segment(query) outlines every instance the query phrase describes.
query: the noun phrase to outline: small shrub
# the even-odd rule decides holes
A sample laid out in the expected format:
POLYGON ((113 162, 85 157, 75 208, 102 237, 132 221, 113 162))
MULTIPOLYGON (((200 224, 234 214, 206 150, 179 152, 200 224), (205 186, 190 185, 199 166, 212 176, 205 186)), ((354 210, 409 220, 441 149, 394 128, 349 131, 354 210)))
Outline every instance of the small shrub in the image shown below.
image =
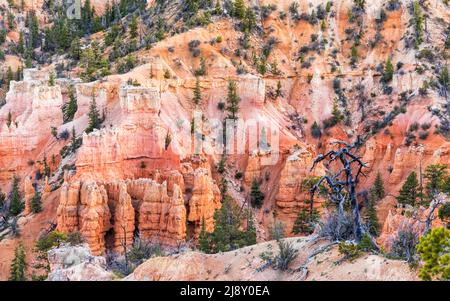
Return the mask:
POLYGON ((63 243, 67 241, 67 235, 61 232, 56 231, 52 231, 52 232, 41 235, 38 240, 36 244, 36 250, 42 252, 46 252, 55 247, 58 247, 63 243))
POLYGON ((367 234, 365 234, 362 238, 358 246, 361 251, 369 252, 370 251, 375 250, 376 247, 372 241, 371 237, 367 234))
POLYGON ((69 139, 70 135, 69 131, 66 129, 59 134, 59 139, 65 140, 69 139))
POLYGON ((429 123, 422 123, 421 125, 421 129, 425 131, 429 129, 431 126, 431 124, 429 123))
POLYGON ((315 138, 317 139, 321 137, 322 133, 320 127, 317 123, 318 122, 314 122, 312 126, 311 127, 311 135, 315 138))
POLYGON ((171 78, 171 74, 169 70, 166 69, 164 73, 164 78, 166 79, 170 79, 171 78))
POLYGON ((335 212, 329 216, 324 222, 320 223, 320 228, 319 235, 322 237, 327 237, 334 241, 344 240, 349 239, 353 236, 353 222, 352 218, 350 214, 344 213, 343 215, 339 215, 338 212, 335 212))
POLYGON ((415 122, 411 124, 409 128, 409 131, 412 132, 417 131, 419 127, 419 123, 417 122, 415 122))
POLYGON ((413 223, 408 222, 401 225, 396 232, 389 242, 390 247, 390 251, 389 255, 395 258, 403 259, 410 263, 417 261, 416 254, 416 247, 419 241, 420 231, 415 227, 413 223))
POLYGON ((361 255, 361 252, 358 245, 351 242, 342 241, 344 242, 340 242, 339 245, 338 249, 340 254, 343 255, 345 260, 353 261, 361 255))
POLYGON ((84 243, 85 241, 85 240, 81 233, 77 231, 73 232, 72 232, 68 234, 67 235, 67 239, 66 241, 72 246, 80 245, 84 243))
POLYGON ((298 254, 298 250, 296 250, 293 246, 291 242, 281 241, 278 242, 279 249, 279 253, 275 258, 275 265, 276 269, 278 269, 282 271, 286 271, 289 267, 290 263, 296 258, 298 254))
POLYGON ((429 134, 429 132, 427 131, 420 131, 419 134, 419 138, 423 140, 426 140, 429 134))

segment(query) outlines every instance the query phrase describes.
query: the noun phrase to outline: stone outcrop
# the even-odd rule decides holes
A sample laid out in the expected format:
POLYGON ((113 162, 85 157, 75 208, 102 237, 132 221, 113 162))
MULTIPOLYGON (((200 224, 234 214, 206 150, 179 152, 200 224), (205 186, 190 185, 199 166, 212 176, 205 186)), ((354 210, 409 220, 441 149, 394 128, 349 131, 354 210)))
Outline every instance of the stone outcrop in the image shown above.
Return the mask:
POLYGON ((214 230, 214 213, 216 209, 220 208, 220 190, 213 182, 206 169, 200 168, 193 172, 193 183, 192 196, 189 202, 189 210, 188 221, 196 223, 196 234, 200 233, 202 220, 205 220, 206 230, 210 232, 214 230))
POLYGON ((423 145, 416 146, 412 146, 408 148, 397 148, 393 161, 393 169, 389 179, 389 184, 399 184, 402 180, 406 178, 411 171, 419 172, 420 165, 422 165, 422 169, 424 170, 426 166, 433 164, 444 164, 448 166, 450 165, 450 143, 448 142, 435 148, 433 147, 427 147, 423 145))
POLYGON ((62 124, 62 114, 61 107, 63 103, 61 90, 58 85, 52 86, 48 86, 48 72, 35 69, 24 69, 24 81, 11 81, 9 90, 6 96, 6 104, 0 109, 0 185, 5 181, 10 179, 12 174, 20 175, 28 166, 28 160, 35 160, 40 154, 44 146, 51 137, 51 126, 62 124), (11 114, 11 125, 7 124, 9 114, 11 114))
POLYGON ((64 183, 61 188, 60 197, 60 202, 57 211, 57 229, 62 232, 68 233, 73 232, 78 230, 79 223, 78 218, 78 212, 81 183, 78 181, 71 183, 64 183))
POLYGON ((49 183, 49 180, 47 176, 46 175, 44 182, 44 184, 42 190, 42 198, 45 199, 46 199, 46 198, 50 193, 52 189, 49 183))
POLYGON ((74 117, 76 119, 81 117, 88 113, 91 102, 95 97, 96 104, 99 112, 104 112, 107 106, 108 98, 107 88, 97 82, 91 83, 80 83, 75 85, 75 91, 77 99, 77 111, 74 117))
POLYGON ((149 177, 150 174, 144 172, 159 169, 177 169, 179 165, 179 157, 172 153, 171 148, 166 149, 165 142, 167 131, 163 126, 158 115, 160 107, 160 97, 155 89, 125 86, 120 89, 120 102, 121 116, 119 124, 115 127, 99 130, 87 135, 83 134, 83 144, 77 154, 76 166, 79 173, 84 174, 89 173, 99 179, 113 180, 119 178, 149 177))
POLYGON ((27 215, 31 213, 31 202, 35 194, 35 190, 34 188, 30 177, 26 177, 24 184, 24 198, 25 202, 24 215, 27 215))
POLYGON ((166 245, 176 245, 184 240, 186 236, 186 210, 182 196, 181 190, 177 184, 174 185, 172 196, 168 195, 166 182, 159 184, 151 180, 139 180, 144 183, 144 191, 142 195, 142 201, 139 210, 138 226, 142 237, 147 240, 159 242, 166 245))
POLYGON ((149 178, 96 182, 89 180, 68 180, 61 188, 60 204, 57 213, 57 229, 65 233, 78 231, 84 236, 94 255, 102 254, 108 246, 107 240, 108 232, 113 235, 111 248, 120 253, 124 251, 124 246, 131 246, 136 230, 142 239, 168 246, 175 247, 185 241, 187 231, 186 226, 188 222, 193 224, 196 236, 200 231, 202 218, 205 219, 208 231, 212 231, 214 226, 213 217, 215 210, 220 207, 220 193, 208 170, 203 168, 190 170, 192 179, 192 194, 184 194, 180 187, 184 187, 184 178, 182 174, 176 171, 171 171, 166 174, 154 174, 162 183, 149 178))
POLYGON ((304 149, 296 149, 286 160, 286 162, 281 174, 278 193, 276 197, 276 204, 282 212, 289 213, 294 211, 297 209, 305 206, 305 201, 309 199, 309 192, 305 185, 304 181, 311 177, 324 174, 323 169, 320 165, 311 173, 310 170, 313 164, 314 156, 311 151, 304 149))
POLYGON ((105 251, 105 234, 111 227, 110 221, 111 215, 108 205, 108 199, 106 191, 103 185, 98 185, 93 181, 80 182, 78 181, 70 184, 65 183, 61 189, 60 203, 57 210, 57 230, 66 233, 78 231, 82 234, 91 249, 92 253, 96 255, 101 254, 105 251))
POLYGON ((127 185, 123 182, 119 184, 119 194, 117 202, 115 206, 114 213, 114 246, 115 250, 121 252, 124 247, 128 247, 132 245, 134 237, 135 223, 135 212, 132 204, 130 195, 127 192, 127 185))
POLYGON ((115 280, 115 275, 107 270, 105 257, 93 256, 87 245, 71 246, 67 245, 63 245, 58 248, 53 249, 48 252, 48 257, 50 268, 50 272, 48 275, 48 281, 106 281, 115 280))
POLYGON ((80 192, 79 209, 79 230, 91 248, 92 253, 96 255, 105 252, 105 234, 111 227, 111 214, 108 205, 108 199, 106 191, 103 185, 99 185, 92 181, 87 181, 82 184, 80 192))

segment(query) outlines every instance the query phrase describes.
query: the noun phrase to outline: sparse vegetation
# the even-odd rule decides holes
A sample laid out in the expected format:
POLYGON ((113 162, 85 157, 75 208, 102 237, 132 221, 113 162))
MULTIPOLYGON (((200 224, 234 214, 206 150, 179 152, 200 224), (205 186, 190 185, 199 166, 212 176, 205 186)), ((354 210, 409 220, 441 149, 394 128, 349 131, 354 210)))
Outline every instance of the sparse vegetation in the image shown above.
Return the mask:
POLYGON ((264 195, 260 190, 260 186, 259 182, 255 179, 253 179, 251 188, 250 197, 251 203, 253 207, 259 208, 262 206, 264 199, 264 195))

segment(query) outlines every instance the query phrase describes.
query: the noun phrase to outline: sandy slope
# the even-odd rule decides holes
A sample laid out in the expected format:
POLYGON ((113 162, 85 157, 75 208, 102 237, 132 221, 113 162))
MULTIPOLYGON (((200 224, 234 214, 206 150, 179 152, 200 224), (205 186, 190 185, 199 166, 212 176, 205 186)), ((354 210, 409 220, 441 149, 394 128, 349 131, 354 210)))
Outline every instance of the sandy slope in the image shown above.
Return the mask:
POLYGON ((311 237, 305 238, 296 237, 287 239, 298 251, 298 257, 291 263, 289 271, 283 272, 270 267, 262 268, 266 262, 260 258, 260 254, 272 251, 275 255, 278 251, 276 242, 272 241, 251 246, 234 251, 209 255, 197 252, 190 252, 167 257, 152 258, 140 266, 129 276, 124 280, 251 280, 255 281, 262 280, 274 281, 281 280, 394 280, 418 280, 416 272, 410 269, 406 262, 386 259, 382 256, 365 254, 353 262, 342 261, 336 245, 330 245, 329 241, 322 239, 316 240, 311 237))

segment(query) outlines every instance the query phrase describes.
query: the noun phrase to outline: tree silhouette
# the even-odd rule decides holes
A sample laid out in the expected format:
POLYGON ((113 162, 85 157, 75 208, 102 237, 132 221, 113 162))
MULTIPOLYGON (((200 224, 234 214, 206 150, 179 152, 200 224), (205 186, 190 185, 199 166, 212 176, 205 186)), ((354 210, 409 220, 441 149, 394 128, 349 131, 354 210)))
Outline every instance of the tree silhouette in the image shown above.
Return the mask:
POLYGON ((320 163, 325 162, 325 167, 329 168, 331 163, 337 162, 341 164, 342 168, 332 174, 326 175, 320 178, 318 182, 310 189, 311 196, 310 207, 310 211, 311 217, 313 213, 314 197, 315 193, 319 191, 321 185, 325 182, 330 189, 330 201, 338 206, 338 214, 344 217, 344 205, 347 201, 351 207, 353 218, 353 228, 356 241, 360 242, 363 236, 368 233, 362 224, 360 215, 356 189, 360 176, 365 176, 362 170, 367 166, 354 152, 362 145, 362 141, 358 135, 357 140, 352 144, 342 141, 337 141, 332 143, 339 146, 339 150, 332 150, 325 154, 321 154, 315 159, 311 171, 320 163))

